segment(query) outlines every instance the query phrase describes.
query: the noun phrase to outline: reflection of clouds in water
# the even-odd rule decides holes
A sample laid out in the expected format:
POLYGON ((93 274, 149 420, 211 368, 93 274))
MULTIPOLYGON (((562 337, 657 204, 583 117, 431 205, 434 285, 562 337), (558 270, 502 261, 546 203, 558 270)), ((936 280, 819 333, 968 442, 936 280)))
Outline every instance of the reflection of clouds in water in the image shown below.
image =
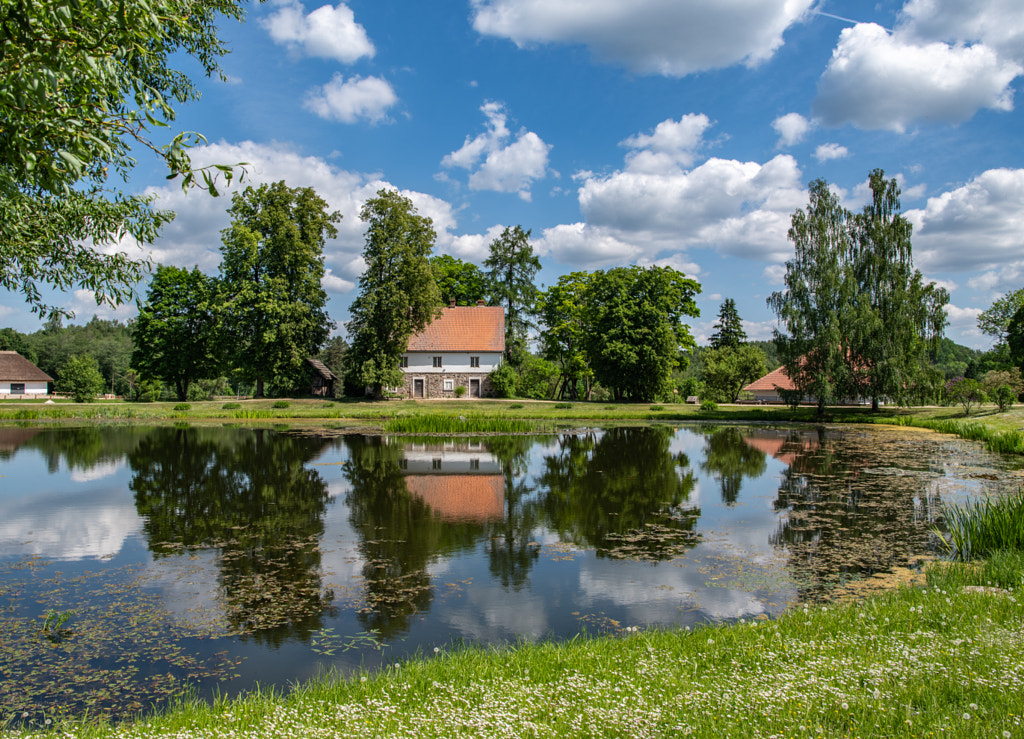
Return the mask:
POLYGON ((194 550, 182 554, 165 557, 149 562, 140 574, 140 579, 148 587, 157 589, 160 593, 165 611, 181 623, 196 626, 209 625, 216 622, 226 625, 226 619, 220 597, 217 560, 218 552, 214 550, 194 550))
POLYGON ((329 480, 326 484, 328 496, 333 499, 348 494, 352 489, 351 482, 346 478, 340 478, 342 479, 329 480))
POLYGON ((119 553, 127 539, 141 531, 143 522, 130 499, 118 488, 71 495, 46 495, 30 498, 20 498, 0 504, 0 556, 20 556, 38 554, 52 559, 69 560, 96 558, 119 553))
POLYGON ((592 608, 601 609, 601 602, 610 602, 626 610, 632 622, 623 625, 633 625, 653 623, 671 623, 679 620, 681 611, 699 610, 704 617, 725 619, 754 616, 766 612, 765 604, 757 597, 741 590, 723 587, 705 587, 710 574, 692 565, 662 563, 656 566, 638 564, 627 573, 622 572, 621 566, 605 568, 602 562, 590 560, 580 568, 580 588, 590 599, 592 608))
POLYGON ((75 469, 70 472, 69 476, 72 481, 79 483, 89 482, 99 480, 116 474, 125 464, 124 458, 117 461, 99 463, 87 469, 81 470, 75 469))
POLYGON ((509 593, 502 588, 474 586, 468 589, 459 601, 450 603, 444 612, 444 618, 458 636, 475 641, 495 641, 511 639, 520 636, 530 639, 540 638, 549 632, 546 600, 526 591, 516 593, 514 606, 510 605, 509 593))

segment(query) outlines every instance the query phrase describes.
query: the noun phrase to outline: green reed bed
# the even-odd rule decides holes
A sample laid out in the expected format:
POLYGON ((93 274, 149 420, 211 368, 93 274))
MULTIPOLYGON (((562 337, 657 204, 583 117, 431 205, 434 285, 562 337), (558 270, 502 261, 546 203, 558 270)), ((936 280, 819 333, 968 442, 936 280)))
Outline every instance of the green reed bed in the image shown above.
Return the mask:
POLYGON ((384 422, 384 431, 388 433, 419 434, 459 434, 482 433, 528 433, 546 430, 546 426, 535 421, 519 418, 510 418, 497 416, 427 415, 409 415, 397 417, 384 422))
POLYGON ((903 415, 869 419, 861 418, 857 420, 884 424, 931 429, 938 432, 954 435, 971 440, 984 442, 990 451, 999 453, 1024 454, 1024 433, 1016 430, 1002 431, 980 422, 972 422, 963 420, 926 418, 909 415, 903 415))
POLYGON ((943 510, 949 535, 943 539, 951 555, 955 560, 965 561, 988 556, 1000 550, 1024 551, 1024 491, 1020 491, 1015 495, 994 499, 983 499, 969 502, 962 506, 948 506, 943 510))
MULTIPOLYGON (((926 588, 899 590, 854 603, 796 608, 774 621, 756 619, 689 630, 647 631, 624 625, 618 635, 560 643, 525 644, 506 649, 458 648, 393 665, 378 673, 314 680, 285 695, 262 691, 210 706, 197 701, 183 703, 169 712, 117 726, 67 723, 48 732, 78 739, 297 737, 758 737, 1021 737, 1024 708, 1024 604, 1015 592, 967 592, 934 584, 926 588)), ((5 737, 47 736, 42 732, 0 732, 5 737)))

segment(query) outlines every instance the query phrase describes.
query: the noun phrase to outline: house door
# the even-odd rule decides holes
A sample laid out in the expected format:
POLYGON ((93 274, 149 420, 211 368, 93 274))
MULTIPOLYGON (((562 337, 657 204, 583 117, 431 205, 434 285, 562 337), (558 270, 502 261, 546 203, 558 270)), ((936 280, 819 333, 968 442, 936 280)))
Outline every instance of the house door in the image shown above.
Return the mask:
POLYGON ((413 379, 413 398, 425 398, 424 385, 424 379, 413 379))
POLYGON ((469 390, 470 397, 481 397, 480 383, 480 379, 470 379, 470 386, 469 390))

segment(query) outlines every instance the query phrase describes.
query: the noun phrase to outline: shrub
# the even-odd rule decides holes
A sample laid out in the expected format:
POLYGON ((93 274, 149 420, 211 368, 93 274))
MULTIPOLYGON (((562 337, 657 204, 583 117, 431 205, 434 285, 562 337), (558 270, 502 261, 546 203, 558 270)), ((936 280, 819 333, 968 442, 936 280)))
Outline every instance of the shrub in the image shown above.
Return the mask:
POLYGON ((650 406, 650 411, 659 411, 664 410, 664 406, 662 405, 654 405, 650 406))
POLYGON ((282 400, 278 400, 273 403, 272 407, 275 409, 285 409, 290 407, 290 402, 282 400))
POLYGON ((464 386, 461 385, 454 388, 454 395, 458 398, 462 398, 466 393, 468 389, 464 386))
POLYGON ((192 406, 188 403, 177 403, 173 408, 174 411, 190 411, 192 406))
POLYGON ((718 407, 717 403, 712 400, 703 400, 700 405, 700 411, 706 411, 710 412, 717 411, 718 407))
POLYGON ((69 394, 77 402, 89 402, 104 389, 104 380, 99 371, 97 360, 89 354, 70 356, 59 373, 56 388, 57 392, 69 394))
POLYGON ((563 410, 566 409, 570 409, 574 406, 570 403, 556 403, 554 406, 555 409, 563 410))
POLYGON ((994 399, 999 408, 1000 412, 1005 412, 1011 409, 1016 398, 1016 394, 1013 389, 1008 385, 1002 385, 994 391, 994 399))
POLYGON ((230 402, 222 405, 222 410, 236 410, 241 408, 241 403, 230 402))
POLYGON ((514 369, 507 363, 501 365, 490 373, 490 378, 492 386, 497 397, 504 398, 515 397, 518 377, 514 369))
POLYGON ((969 415, 973 405, 982 403, 986 400, 986 396, 980 384, 976 380, 962 377, 953 379, 946 383, 946 397, 949 402, 962 405, 965 415, 969 415))
POLYGON ((515 403, 508 406, 509 409, 521 409, 525 406, 521 403, 515 403))

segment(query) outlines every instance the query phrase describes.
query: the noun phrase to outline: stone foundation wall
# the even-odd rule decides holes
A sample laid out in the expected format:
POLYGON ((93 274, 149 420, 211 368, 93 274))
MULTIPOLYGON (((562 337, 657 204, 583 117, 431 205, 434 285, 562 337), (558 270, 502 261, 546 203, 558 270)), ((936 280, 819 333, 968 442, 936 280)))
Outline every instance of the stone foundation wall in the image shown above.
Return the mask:
POLYGON ((457 398, 454 389, 460 386, 466 388, 462 398, 470 398, 470 379, 479 379, 481 387, 480 397, 494 397, 492 384, 487 374, 449 373, 441 374, 432 373, 419 376, 406 373, 404 386, 406 397, 414 399, 414 379, 423 379, 425 386, 425 398, 457 398), (452 390, 444 390, 444 380, 452 380, 452 390))

